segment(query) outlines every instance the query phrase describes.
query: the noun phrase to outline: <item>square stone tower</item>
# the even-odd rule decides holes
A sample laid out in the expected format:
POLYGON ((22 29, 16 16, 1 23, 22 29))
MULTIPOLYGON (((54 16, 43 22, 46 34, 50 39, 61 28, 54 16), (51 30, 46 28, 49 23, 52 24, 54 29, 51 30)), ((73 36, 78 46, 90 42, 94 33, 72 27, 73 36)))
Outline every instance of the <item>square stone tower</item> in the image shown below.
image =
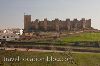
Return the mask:
POLYGON ((30 32, 31 26, 31 15, 24 15, 24 32, 30 32))

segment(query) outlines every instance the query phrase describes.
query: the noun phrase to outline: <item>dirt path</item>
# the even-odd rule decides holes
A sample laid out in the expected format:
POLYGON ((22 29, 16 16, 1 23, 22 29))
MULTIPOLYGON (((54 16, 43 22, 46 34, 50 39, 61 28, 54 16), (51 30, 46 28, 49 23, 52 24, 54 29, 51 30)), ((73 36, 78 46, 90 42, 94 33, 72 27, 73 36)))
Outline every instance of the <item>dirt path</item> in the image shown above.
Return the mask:
MULTIPOLYGON (((22 51, 30 51, 43 52, 66 52, 64 51, 53 50, 49 50, 37 49, 31 49, 19 48, 5 48, 5 50, 12 51, 10 50, 22 51)), ((94 53, 92 52, 71 52, 74 53, 94 53)))

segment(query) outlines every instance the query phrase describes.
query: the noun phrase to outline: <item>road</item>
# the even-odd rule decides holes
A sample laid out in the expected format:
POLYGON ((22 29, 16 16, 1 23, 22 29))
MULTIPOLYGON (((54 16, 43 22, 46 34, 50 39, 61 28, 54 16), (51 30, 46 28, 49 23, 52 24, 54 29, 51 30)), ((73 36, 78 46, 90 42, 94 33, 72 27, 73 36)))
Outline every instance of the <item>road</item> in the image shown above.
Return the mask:
MULTIPOLYGON (((64 51, 53 50, 49 50, 39 49, 33 49, 21 48, 5 48, 5 50, 9 51, 13 50, 20 51, 30 51, 43 52, 66 52, 64 51)), ((93 52, 71 52, 74 53, 95 53, 93 52)))

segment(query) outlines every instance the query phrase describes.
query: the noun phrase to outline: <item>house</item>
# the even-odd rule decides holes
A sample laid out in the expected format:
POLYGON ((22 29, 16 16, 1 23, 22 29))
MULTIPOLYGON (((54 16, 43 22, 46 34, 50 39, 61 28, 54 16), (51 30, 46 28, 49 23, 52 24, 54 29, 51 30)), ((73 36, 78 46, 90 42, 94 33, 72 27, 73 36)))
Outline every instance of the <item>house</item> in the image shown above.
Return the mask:
POLYGON ((0 35, 0 40, 2 40, 11 41, 16 40, 20 38, 19 35, 12 33, 3 33, 1 34, 0 35))

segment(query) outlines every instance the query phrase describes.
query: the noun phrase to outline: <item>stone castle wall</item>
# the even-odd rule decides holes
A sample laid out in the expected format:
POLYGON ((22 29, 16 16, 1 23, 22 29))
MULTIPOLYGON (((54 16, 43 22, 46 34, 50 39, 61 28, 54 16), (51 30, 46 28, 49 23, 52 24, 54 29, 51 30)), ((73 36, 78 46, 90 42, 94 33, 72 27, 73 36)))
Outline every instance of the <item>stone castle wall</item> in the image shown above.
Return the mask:
POLYGON ((75 19, 72 21, 69 19, 67 19, 64 21, 57 19, 50 21, 46 19, 42 20, 44 21, 39 21, 37 18, 35 21, 31 21, 31 15, 24 15, 24 32, 28 32, 39 31, 76 31, 86 29, 90 29, 91 27, 91 19, 85 20, 85 18, 83 18, 80 20, 75 19))

